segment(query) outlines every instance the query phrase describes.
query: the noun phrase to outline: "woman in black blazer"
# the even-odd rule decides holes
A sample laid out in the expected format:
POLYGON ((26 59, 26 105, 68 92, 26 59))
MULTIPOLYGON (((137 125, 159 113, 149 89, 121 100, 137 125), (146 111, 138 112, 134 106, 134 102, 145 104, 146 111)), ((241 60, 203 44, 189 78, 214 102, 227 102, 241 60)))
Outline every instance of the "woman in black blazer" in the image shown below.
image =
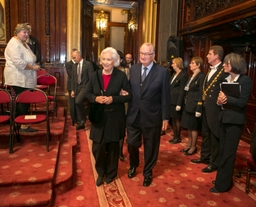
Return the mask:
POLYGON ((95 167, 98 174, 98 177, 95 184, 98 186, 103 185, 104 177, 107 184, 111 183, 117 175, 119 152, 119 140, 125 136, 125 127, 126 123, 125 118, 125 107, 124 103, 131 101, 132 97, 131 89, 127 78, 126 74, 119 70, 115 66, 119 65, 119 56, 116 50, 112 47, 108 47, 101 52, 100 58, 100 62, 103 68, 93 73, 89 81, 88 87, 86 91, 86 98, 92 103, 104 104, 104 111, 99 123, 91 123, 90 139, 93 141, 92 150, 95 160, 95 167), (125 90, 126 94, 119 95, 122 89, 125 90))
POLYGON ((182 58, 177 57, 179 58, 174 58, 172 61, 172 67, 175 72, 174 73, 171 77, 170 86, 170 101, 171 99, 170 111, 171 123, 174 134, 173 139, 169 140, 169 142, 174 144, 179 143, 181 142, 180 135, 181 126, 180 124, 182 112, 182 108, 184 100, 184 89, 187 79, 187 74, 183 69, 184 67, 182 58))
POLYGON ((188 135, 188 143, 186 148, 180 151, 185 153, 185 155, 190 155, 194 154, 198 151, 197 150, 196 146, 198 137, 198 131, 201 127, 201 123, 200 119, 202 111, 202 88, 205 76, 205 75, 201 70, 201 69, 203 65, 203 59, 200 57, 193 57, 190 64, 190 69, 193 73, 189 79, 184 89, 186 92, 183 112, 181 122, 181 126, 187 129, 188 135))
POLYGON ((241 88, 240 94, 238 97, 228 96, 224 91, 220 91, 217 101, 217 105, 222 105, 223 110, 219 113, 219 119, 221 123, 220 152, 220 163, 217 171, 216 180, 213 181, 214 187, 209 190, 215 193, 220 192, 224 192, 229 191, 232 186, 233 182, 233 173, 236 153, 240 138, 244 125, 246 118, 246 105, 249 99, 251 93, 252 87, 252 82, 250 78, 245 75, 247 71, 246 63, 245 59, 241 56, 237 54, 232 53, 227 55, 224 59, 223 68, 224 66, 224 72, 230 73, 226 80, 227 82, 232 83, 236 83, 240 84, 241 88))

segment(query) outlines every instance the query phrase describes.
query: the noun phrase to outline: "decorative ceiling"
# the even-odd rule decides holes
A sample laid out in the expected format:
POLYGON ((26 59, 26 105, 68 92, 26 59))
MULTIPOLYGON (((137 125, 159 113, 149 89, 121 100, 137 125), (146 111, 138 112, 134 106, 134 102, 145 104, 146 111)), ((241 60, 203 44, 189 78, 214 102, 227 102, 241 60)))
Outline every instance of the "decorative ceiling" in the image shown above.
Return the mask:
POLYGON ((132 0, 90 0, 91 3, 96 6, 102 6, 113 7, 122 8, 126 8, 128 9, 133 7, 138 1, 139 0, 130 1, 132 0))

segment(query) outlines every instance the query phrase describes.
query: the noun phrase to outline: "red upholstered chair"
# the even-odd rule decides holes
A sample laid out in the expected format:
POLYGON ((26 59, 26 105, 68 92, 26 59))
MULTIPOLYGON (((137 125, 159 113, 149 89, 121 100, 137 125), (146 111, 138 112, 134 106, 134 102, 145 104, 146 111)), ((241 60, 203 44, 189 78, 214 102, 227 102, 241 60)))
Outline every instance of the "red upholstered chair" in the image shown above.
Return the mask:
MULTIPOLYGON (((48 75, 48 72, 44 69, 39 69, 41 70, 37 70, 37 78, 43 75, 48 75)), ((48 88, 48 86, 46 85, 39 85, 38 82, 36 88, 43 90, 48 88)))
MULTIPOLYGON (((31 114, 32 112, 26 115, 21 115, 14 118, 14 122, 15 126, 13 131, 15 130, 18 137, 19 137, 19 134, 18 125, 25 124, 35 124, 43 122, 46 122, 46 150, 49 151, 50 130, 48 111, 48 98, 46 94, 46 93, 39 89, 30 89, 22 92, 17 96, 14 105, 14 111, 16 111, 16 106, 18 103, 29 104, 35 104, 44 103, 45 107, 44 112, 43 112, 39 114, 31 114)), ((10 145, 11 149, 13 148, 13 145, 10 145)))
MULTIPOLYGON (((5 124, 9 122, 10 130, 9 128, 10 137, 9 139, 10 145, 11 146, 13 142, 12 126, 12 98, 10 94, 7 90, 1 89, 0 90, 0 102, 2 113, 0 115, 0 124, 5 124)), ((10 154, 11 152, 12 154, 12 149, 10 146, 10 154)))
MULTIPOLYGON (((52 122, 54 118, 54 115, 55 113, 57 118, 57 104, 56 100, 57 86, 57 80, 54 76, 47 74, 45 74, 37 77, 37 85, 42 85, 47 86, 47 92, 49 103, 49 110, 52 114, 52 122), (52 88, 53 92, 51 94, 51 90, 52 88)), ((37 108, 36 110, 38 110, 37 108)))

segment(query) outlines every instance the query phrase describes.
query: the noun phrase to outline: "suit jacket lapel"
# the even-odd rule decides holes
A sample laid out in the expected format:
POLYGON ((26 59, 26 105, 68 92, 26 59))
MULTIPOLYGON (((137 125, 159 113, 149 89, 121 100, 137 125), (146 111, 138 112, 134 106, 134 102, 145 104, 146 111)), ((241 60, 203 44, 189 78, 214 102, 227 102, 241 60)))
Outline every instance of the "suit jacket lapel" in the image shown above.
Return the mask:
POLYGON ((150 71, 143 83, 141 88, 142 90, 141 89, 141 94, 145 91, 154 80, 157 76, 158 74, 158 70, 155 66, 155 62, 153 65, 153 66, 150 71))

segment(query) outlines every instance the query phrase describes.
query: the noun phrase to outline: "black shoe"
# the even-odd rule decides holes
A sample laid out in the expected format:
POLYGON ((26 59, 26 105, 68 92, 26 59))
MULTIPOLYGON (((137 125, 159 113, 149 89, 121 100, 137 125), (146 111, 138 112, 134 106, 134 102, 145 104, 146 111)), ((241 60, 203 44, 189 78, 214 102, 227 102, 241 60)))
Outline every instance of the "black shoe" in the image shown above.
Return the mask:
POLYGON ((111 183, 114 179, 108 178, 106 178, 106 182, 107 184, 111 183))
POLYGON ((221 191, 219 191, 214 187, 210 189, 210 192, 215 193, 219 193, 221 191))
POLYGON ((195 148, 195 150, 191 153, 190 154, 187 150, 184 154, 187 156, 189 156, 197 153, 197 148, 195 148))
POLYGON ((190 150, 190 148, 185 148, 187 149, 181 149, 180 152, 186 152, 190 150))
POLYGON ((85 125, 83 124, 81 125, 76 126, 76 130, 85 129, 85 125))
POLYGON ((103 177, 101 177, 99 176, 96 181, 96 186, 99 186, 103 184, 103 177))
POLYGON ((130 169, 128 171, 128 178, 133 178, 136 174, 136 167, 130 167, 130 169))
POLYGON ((162 130, 161 131, 161 136, 166 134, 166 132, 162 130))
POLYGON ((78 126, 77 122, 76 121, 72 121, 72 126, 78 126))
POLYGON ((173 143, 174 139, 173 137, 172 139, 167 142, 173 143))
POLYGON ((213 184, 215 185, 216 184, 216 180, 213 180, 212 183, 213 184))
POLYGON ((122 153, 119 157, 120 161, 124 161, 124 157, 122 153))
POLYGON ((175 139, 170 143, 175 144, 182 142, 181 141, 181 139, 177 138, 175 139))
POLYGON ((214 167, 210 165, 208 166, 207 167, 202 169, 202 172, 208 173, 213 172, 217 170, 217 167, 214 167))
POLYGON ((215 187, 214 187, 210 189, 210 192, 215 193, 221 193, 230 191, 233 186, 233 182, 226 190, 219 190, 215 187))
POLYGON ((143 186, 144 186, 148 187, 152 182, 152 177, 150 176, 146 177, 145 177, 143 182, 143 186))
POLYGON ((32 128, 29 127, 25 129, 20 128, 19 131, 20 132, 36 132, 39 130, 32 128))
POLYGON ((192 159, 191 162, 196 163, 210 164, 209 163, 209 161, 207 160, 205 160, 201 158, 197 159, 192 159))

